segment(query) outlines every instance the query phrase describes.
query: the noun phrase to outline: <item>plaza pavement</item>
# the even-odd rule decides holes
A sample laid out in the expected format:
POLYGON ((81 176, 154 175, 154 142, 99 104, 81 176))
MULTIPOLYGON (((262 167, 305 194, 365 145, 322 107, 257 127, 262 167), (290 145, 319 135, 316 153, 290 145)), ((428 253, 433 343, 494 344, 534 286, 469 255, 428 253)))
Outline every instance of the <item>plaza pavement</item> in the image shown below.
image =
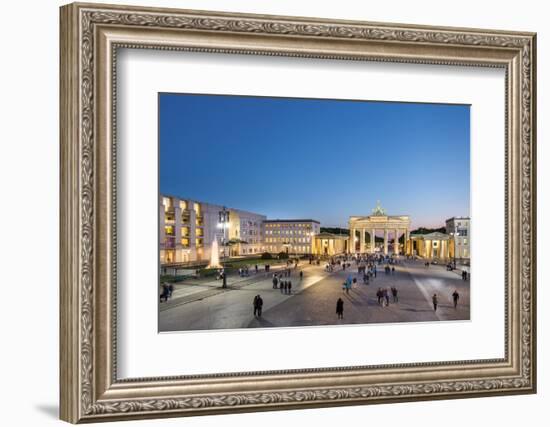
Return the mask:
POLYGON ((252 272, 250 278, 228 277, 228 289, 221 289, 221 281, 210 282, 204 285, 200 285, 201 290, 178 298, 175 291, 172 300, 167 303, 161 303, 159 313, 159 331, 199 330, 210 329, 231 329, 247 327, 253 317, 253 307, 252 303, 255 295, 260 294, 264 302, 263 307, 264 311, 290 298, 327 277, 329 273, 323 271, 321 267, 314 266, 307 264, 302 264, 296 269, 291 269, 292 275, 288 280, 292 281, 292 295, 283 294, 278 290, 272 289, 272 274, 282 268, 273 269, 268 275, 262 272, 256 274, 252 272), (300 281, 298 274, 300 270, 304 271, 304 278, 300 281))
POLYGON ((394 274, 385 274, 382 266, 378 266, 378 276, 365 286, 353 267, 344 271, 337 267, 334 273, 325 272, 323 266, 300 265, 293 273, 291 278, 293 286, 292 295, 281 294, 279 290, 272 289, 272 277, 262 272, 245 279, 230 282, 230 289, 220 289, 220 281, 190 286, 199 289, 191 292, 182 285, 178 285, 172 302, 162 305, 159 315, 159 331, 170 331, 272 327, 407 322, 450 320, 468 320, 470 303, 469 281, 464 281, 456 273, 447 271, 444 266, 425 267, 422 261, 405 261, 397 266, 394 274), (386 307, 378 306, 376 292, 379 287, 386 288, 394 285, 398 290, 399 303, 393 303, 390 295, 390 305, 386 307), (262 318, 254 318, 252 302, 256 294, 261 295, 264 302, 262 318), (349 294, 342 291, 342 284, 350 273, 359 280, 349 294), (336 302, 340 296, 344 301, 344 319, 338 320, 335 312, 336 302), (454 309, 451 295, 456 288, 460 297, 458 308, 454 309), (439 309, 434 313, 431 297, 436 292, 439 299, 439 309), (300 269, 304 270, 304 279, 300 282, 298 275, 300 269))
MULTIPOLYGON (((273 274, 288 268, 284 263, 280 265, 272 265, 269 273, 265 273, 264 266, 260 266, 258 273, 256 274, 252 268, 249 276, 241 277, 238 274, 228 275, 226 282, 227 289, 221 288, 222 282, 220 279, 209 278, 205 279, 195 278, 186 279, 183 283, 176 284, 171 298, 166 302, 160 304, 159 310, 163 311, 192 302, 205 299, 204 298, 230 291, 237 290, 249 285, 264 282, 269 279, 269 285, 272 286, 272 278, 273 274)), ((311 268, 309 264, 305 266, 300 266, 300 270, 311 268)), ((298 274, 296 269, 294 275, 298 274)))

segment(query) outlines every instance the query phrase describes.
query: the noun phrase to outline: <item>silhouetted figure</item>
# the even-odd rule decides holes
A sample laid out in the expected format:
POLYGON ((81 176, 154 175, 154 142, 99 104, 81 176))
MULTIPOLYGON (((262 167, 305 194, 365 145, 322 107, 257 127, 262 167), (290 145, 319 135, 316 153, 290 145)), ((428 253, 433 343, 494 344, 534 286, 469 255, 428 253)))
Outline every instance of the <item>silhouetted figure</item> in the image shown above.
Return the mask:
POLYGON ((391 290, 393 298, 393 302, 396 303, 398 302, 398 291, 396 287, 392 287, 391 290))
POLYGON ((459 293, 455 290, 452 295, 454 307, 456 310, 458 302, 459 298, 459 293))
POLYGON ((263 301, 260 295, 256 295, 254 298, 253 304, 254 308, 254 316, 256 316, 261 317, 262 313, 263 301))
POLYGON ((344 305, 344 301, 340 298, 338 298, 336 305, 336 313, 338 317, 338 319, 343 319, 344 305))

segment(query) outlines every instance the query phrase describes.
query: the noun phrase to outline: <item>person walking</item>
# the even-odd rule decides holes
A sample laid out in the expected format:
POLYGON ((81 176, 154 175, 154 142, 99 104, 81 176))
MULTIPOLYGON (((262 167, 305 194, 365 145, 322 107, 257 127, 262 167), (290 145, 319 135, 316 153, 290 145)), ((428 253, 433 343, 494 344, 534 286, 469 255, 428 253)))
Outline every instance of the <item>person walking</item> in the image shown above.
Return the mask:
POLYGON ((278 280, 275 274, 273 277, 272 284, 273 282, 273 289, 277 289, 278 288, 277 284, 278 286, 278 280))
POLYGON ((456 310, 458 302, 459 298, 459 294, 456 289, 455 289, 452 295, 454 307, 456 310))
POLYGON ((383 294, 382 289, 380 288, 378 288, 376 295, 377 296, 378 304, 379 305, 381 305, 383 294))
POLYGON ((390 291, 388 289, 384 289, 384 293, 385 303, 386 307, 389 306, 390 300, 390 291))
POLYGON ((396 287, 394 285, 391 289, 392 294, 393 298, 393 302, 396 303, 398 302, 398 291, 396 287))
POLYGON ((160 300, 162 303, 163 299, 166 303, 169 296, 169 289, 167 284, 163 282, 162 287, 162 292, 160 296, 160 300))
POLYGON ((338 317, 338 319, 343 319, 344 305, 344 301, 340 298, 338 298, 336 305, 336 313, 338 317))
POLYGON ((253 304, 253 313, 256 318, 258 311, 258 305, 259 295, 257 295, 254 297, 253 304))
POLYGON ((432 297, 433 306, 434 308, 434 313, 437 309, 438 303, 438 299, 437 294, 434 293, 432 297))
POLYGON ((292 283, 289 279, 288 286, 288 294, 291 294, 292 284, 292 283))
POLYGON ((300 271, 299 276, 301 281, 303 278, 303 271, 300 271))
POLYGON ((258 317, 261 317, 262 315, 263 300, 260 295, 257 295, 257 309, 258 317))
POLYGON ((283 294, 284 290, 284 281, 281 280, 279 283, 279 285, 280 293, 283 294))

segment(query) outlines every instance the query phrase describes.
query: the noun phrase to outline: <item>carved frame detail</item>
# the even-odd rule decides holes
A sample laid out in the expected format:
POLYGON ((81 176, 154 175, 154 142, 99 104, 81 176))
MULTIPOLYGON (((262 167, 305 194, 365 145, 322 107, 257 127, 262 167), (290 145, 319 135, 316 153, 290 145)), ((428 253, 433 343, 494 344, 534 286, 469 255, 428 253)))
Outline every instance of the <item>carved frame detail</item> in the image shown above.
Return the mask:
POLYGON ((61 418, 73 422, 204 414, 243 411, 489 395, 500 393, 533 393, 536 388, 535 247, 536 213, 535 165, 535 35, 530 33, 427 27, 343 21, 339 22, 312 19, 80 4, 72 4, 61 8, 61 190, 61 418), (109 195, 97 188, 108 188, 114 181, 98 184, 102 173, 115 174, 116 154, 112 146, 106 157, 114 167, 109 171, 98 164, 99 133, 115 135, 116 72, 116 50, 121 47, 185 50, 341 59, 504 67, 507 72, 507 188, 507 260, 506 357, 502 360, 451 362, 373 367, 349 367, 288 371, 118 381, 116 375, 116 287, 106 296, 97 275, 111 274, 116 282, 116 259, 98 255, 106 239, 111 248, 116 248, 116 232, 111 237, 97 234, 116 227, 116 184, 109 195), (144 43, 137 39, 123 42, 102 35, 102 31, 126 31, 130 34, 139 29, 139 37, 154 33, 218 35, 236 43, 221 43, 219 47, 187 46, 170 43, 144 43), (299 379, 304 385, 285 390, 280 384, 253 391, 225 391, 224 385, 272 377, 299 379), (364 374, 365 381, 344 386, 321 384, 307 378, 323 379, 348 373, 364 374), (207 393, 174 393, 177 387, 202 380, 213 388, 207 393), (273 41, 275 47, 245 48, 238 43, 248 36, 273 41), (416 380, 415 374, 428 375, 447 370, 448 379, 416 380), (308 49, 308 42, 322 40, 325 44, 318 50, 308 49), (103 66, 112 77, 98 84, 103 66), (98 331, 98 319, 107 323, 106 331, 98 331), (504 374, 493 374, 491 369, 510 369, 504 374), (111 106, 101 113, 105 99, 110 99, 111 106), (362 42, 366 43, 366 55, 359 51, 362 42), (442 47, 448 48, 443 54, 433 53, 442 47), (372 382, 366 380, 373 374, 379 380, 372 382), (393 53, 391 45, 399 46, 401 50, 393 53), (101 52, 109 52, 109 57, 97 57, 101 52), (113 214, 105 219, 106 209, 113 214), (155 384, 165 391, 153 390, 155 384), (109 48, 103 51, 98 42, 109 48), (101 304, 110 301, 110 308, 101 304))

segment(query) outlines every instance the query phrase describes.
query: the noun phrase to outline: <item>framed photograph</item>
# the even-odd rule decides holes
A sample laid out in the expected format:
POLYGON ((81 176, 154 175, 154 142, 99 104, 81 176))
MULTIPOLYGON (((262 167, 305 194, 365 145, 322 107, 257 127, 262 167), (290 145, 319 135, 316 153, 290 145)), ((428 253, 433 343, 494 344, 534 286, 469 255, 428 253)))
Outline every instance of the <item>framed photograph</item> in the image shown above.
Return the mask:
POLYGON ((60 352, 61 418, 72 423, 396 402, 536 392, 536 115, 536 38, 534 33, 437 27, 73 3, 61 8, 61 61, 60 352))

